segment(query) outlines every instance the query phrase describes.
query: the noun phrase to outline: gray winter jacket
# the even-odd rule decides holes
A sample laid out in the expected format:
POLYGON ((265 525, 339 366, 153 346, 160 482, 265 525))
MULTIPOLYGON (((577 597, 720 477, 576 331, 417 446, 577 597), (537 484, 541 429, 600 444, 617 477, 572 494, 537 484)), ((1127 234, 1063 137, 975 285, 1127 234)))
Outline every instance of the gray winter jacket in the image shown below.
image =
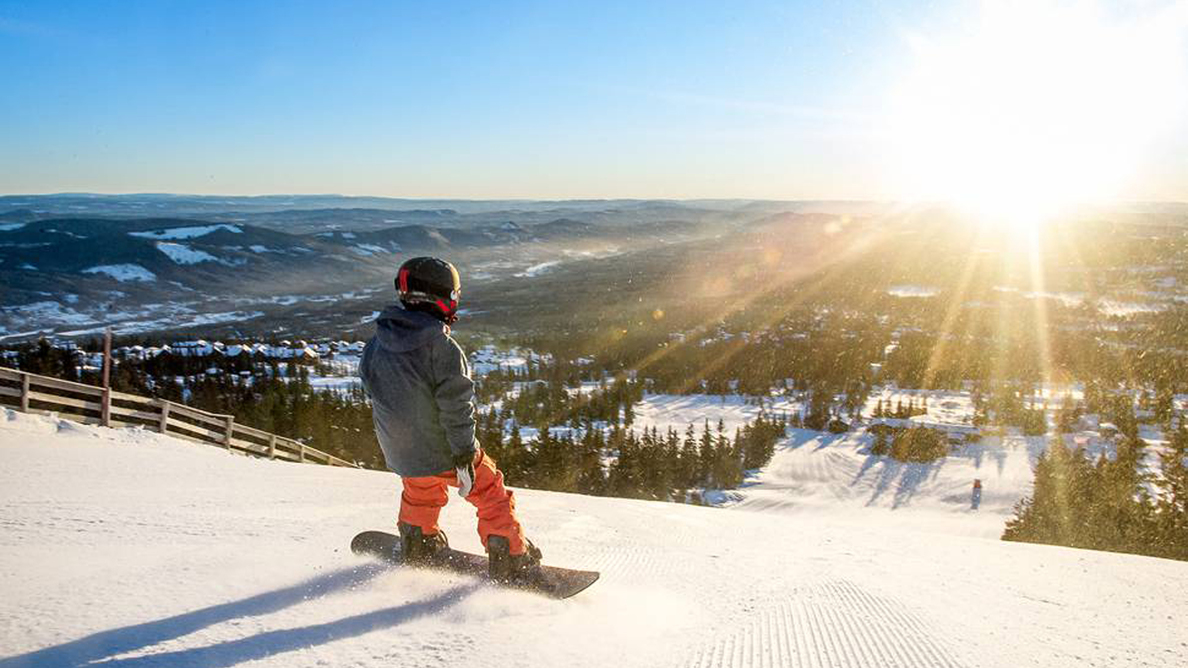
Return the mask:
POLYGON ((365 346, 359 370, 363 385, 372 402, 375 429, 388 467, 400 476, 414 477, 435 475, 453 469, 452 456, 476 453, 474 391, 466 357, 443 323, 426 313, 390 306, 377 318, 377 333, 365 346))

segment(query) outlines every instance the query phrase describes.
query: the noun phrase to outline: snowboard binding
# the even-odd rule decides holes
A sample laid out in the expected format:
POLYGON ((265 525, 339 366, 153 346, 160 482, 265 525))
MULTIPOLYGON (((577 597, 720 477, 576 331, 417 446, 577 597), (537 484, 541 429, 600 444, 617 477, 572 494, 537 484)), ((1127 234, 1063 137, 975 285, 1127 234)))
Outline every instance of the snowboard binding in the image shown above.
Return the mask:
POLYGON ((504 585, 547 591, 552 587, 552 583, 545 573, 541 565, 541 550, 525 538, 526 550, 525 554, 511 555, 509 540, 502 536, 489 536, 487 541, 488 559, 488 575, 491 581, 504 585))
POLYGON ((444 532, 439 530, 436 534, 424 535, 421 527, 401 522, 398 526, 400 535, 400 549, 402 561, 414 565, 427 565, 437 563, 445 559, 449 552, 448 540, 444 532))

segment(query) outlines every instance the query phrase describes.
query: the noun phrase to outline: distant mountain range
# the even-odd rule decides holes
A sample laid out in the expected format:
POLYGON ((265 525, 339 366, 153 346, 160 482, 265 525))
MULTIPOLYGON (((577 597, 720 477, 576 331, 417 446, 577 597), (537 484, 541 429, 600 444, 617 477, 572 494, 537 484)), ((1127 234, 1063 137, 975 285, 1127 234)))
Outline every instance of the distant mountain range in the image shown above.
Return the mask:
MULTIPOLYGON (((255 197, 62 194, 0 197, 0 341, 47 335, 87 336, 111 325, 125 335, 202 328, 204 333, 268 335, 334 335, 365 326, 392 296, 392 277, 400 261, 425 253, 447 257, 462 269, 470 317, 519 330, 528 321, 566 323, 574 309, 615 311, 622 302, 642 306, 659 288, 686 299, 686 285, 701 285, 709 267, 719 267, 716 282, 728 287, 727 272, 765 261, 767 270, 804 275, 812 263, 849 256, 872 243, 891 220, 933 219, 942 233, 954 218, 939 207, 906 208, 878 202, 783 202, 740 200, 619 200, 515 201, 415 200, 329 195, 275 195, 255 197)), ((1188 205, 1144 203, 1082 212, 1087 219, 1126 221, 1150 229, 1154 224, 1178 230, 1188 219, 1188 205)))
MULTIPOLYGON (((307 305, 345 302, 340 324, 355 324, 372 309, 369 296, 388 291, 396 267, 404 258, 424 254, 444 255, 464 268, 469 284, 509 277, 530 278, 569 260, 597 258, 704 235, 731 214, 669 202, 511 203, 450 202, 446 208, 289 208, 320 204, 375 203, 377 199, 328 196, 225 198, 152 195, 108 196, 58 195, 30 197, 0 196, 0 281, 5 287, 0 310, 0 337, 9 338, 51 333, 67 335, 90 334, 110 322, 126 333, 240 322, 304 317, 307 305), (26 208, 2 209, 11 204, 25 204, 26 208)), ((383 199, 384 204, 424 207, 426 203, 383 199)), ((320 317, 335 321, 332 311, 320 317)))

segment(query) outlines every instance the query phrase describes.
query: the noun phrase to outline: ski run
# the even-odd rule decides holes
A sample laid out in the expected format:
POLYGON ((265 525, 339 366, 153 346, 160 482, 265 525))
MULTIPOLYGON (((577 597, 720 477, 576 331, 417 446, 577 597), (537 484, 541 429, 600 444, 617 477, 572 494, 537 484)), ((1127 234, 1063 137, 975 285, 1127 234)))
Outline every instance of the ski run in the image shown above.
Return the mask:
MULTIPOLYGON (((1188 666, 1188 563, 997 540, 1012 503, 1029 490, 1031 451, 1027 442, 993 442, 933 465, 905 465, 857 454, 859 444, 847 438, 792 429, 770 465, 717 508, 517 490, 519 514, 550 564, 602 571, 600 582, 566 602, 497 588, 454 574, 387 568, 351 554, 347 544, 358 530, 393 528, 399 487, 394 474, 258 460, 140 430, 110 430, 6 410, 0 417, 0 591, 0 668, 23 666, 670 666, 675 667, 884 666, 1168 666, 1188 666), (979 512, 968 509, 971 478, 983 478, 987 493, 979 512)), ((454 497, 442 516, 453 546, 480 551, 471 507, 454 497)))

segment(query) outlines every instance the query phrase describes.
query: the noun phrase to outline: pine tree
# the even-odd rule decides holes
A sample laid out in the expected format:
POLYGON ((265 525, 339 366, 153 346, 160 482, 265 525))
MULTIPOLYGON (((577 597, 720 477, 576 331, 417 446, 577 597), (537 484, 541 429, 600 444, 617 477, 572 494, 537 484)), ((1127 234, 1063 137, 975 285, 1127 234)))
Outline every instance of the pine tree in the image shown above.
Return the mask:
POLYGON ((877 456, 884 456, 888 454, 890 450, 887 439, 885 429, 877 429, 875 437, 875 441, 870 450, 870 454, 877 456))
POLYGON ((1139 438, 1125 438, 1118 446, 1116 455, 1112 460, 1104 454, 1092 465, 1079 449, 1071 452, 1056 439, 1036 464, 1034 493, 1016 505, 1016 514, 1007 524, 1003 539, 1145 554, 1157 554, 1160 532, 1152 503, 1145 490, 1147 479, 1141 468, 1145 445, 1139 438))
POLYGON ((500 468, 511 485, 525 485, 524 478, 526 451, 519 425, 513 420, 510 425, 510 435, 504 447, 504 461, 500 462, 500 468))
POLYGON ((683 443, 679 453, 679 473, 677 477, 676 486, 680 489, 686 490, 697 486, 699 469, 698 443, 694 427, 691 422, 687 427, 683 443))
POLYGON ((586 423, 580 444, 579 471, 576 485, 578 493, 597 495, 605 494, 605 475, 602 464, 603 434, 601 430, 594 429, 591 424, 586 423))
POLYGON ((712 487, 723 489, 728 489, 737 485, 735 478, 735 471, 738 467, 733 461, 730 445, 723 433, 719 431, 715 440, 714 451, 714 457, 711 475, 712 487))
POLYGON ((1161 495, 1156 505, 1157 513, 1155 542, 1161 556, 1184 560, 1188 560, 1188 426, 1182 424, 1173 436, 1167 449, 1160 454, 1162 476, 1161 495))
POLYGON ((712 484, 713 467, 715 462, 714 441, 708 423, 707 419, 703 426, 703 430, 700 439, 698 451, 698 463, 696 485, 708 486, 712 484))
POLYGON ((1089 499, 1090 487, 1086 484, 1090 476, 1088 464, 1080 451, 1071 452, 1060 442, 1054 440, 1037 460, 1033 493, 1016 504, 1014 517, 1007 522, 1003 536, 1005 540, 1087 547, 1084 506, 1089 499))

